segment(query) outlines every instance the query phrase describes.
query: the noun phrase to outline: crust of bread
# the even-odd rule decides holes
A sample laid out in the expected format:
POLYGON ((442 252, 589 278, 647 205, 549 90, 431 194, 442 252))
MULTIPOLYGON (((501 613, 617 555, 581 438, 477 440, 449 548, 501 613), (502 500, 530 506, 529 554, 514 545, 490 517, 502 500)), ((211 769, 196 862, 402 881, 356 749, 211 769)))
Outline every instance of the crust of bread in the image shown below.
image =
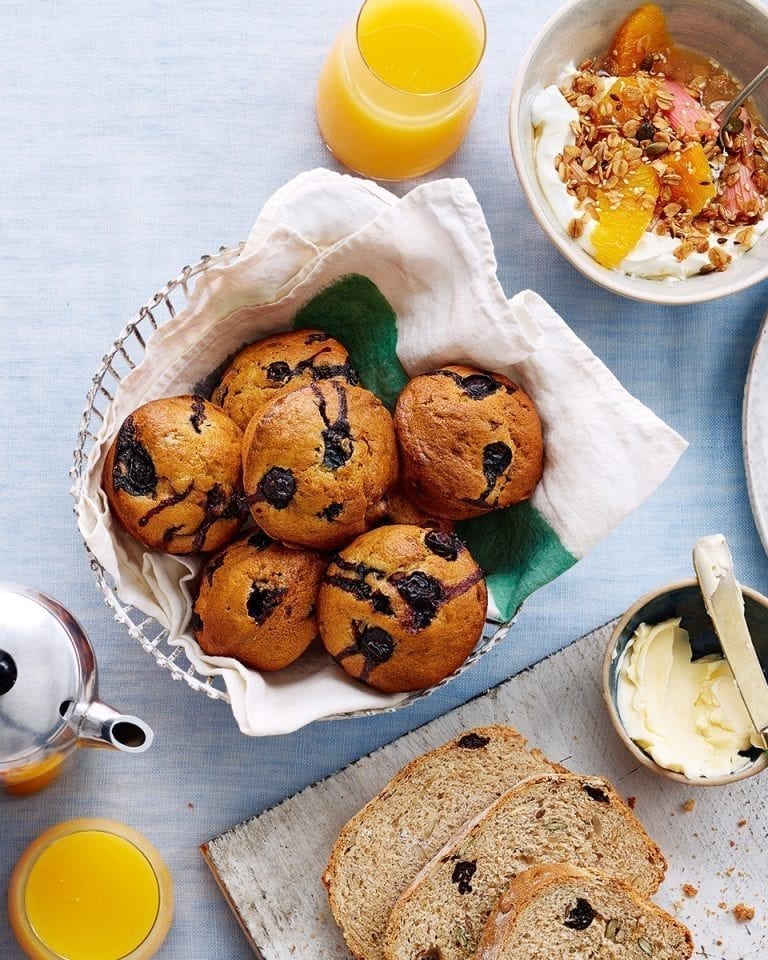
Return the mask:
POLYGON ((551 887, 556 886, 567 880, 589 880, 598 879, 622 892, 642 911, 664 918, 677 929, 685 941, 688 949, 686 960, 692 956, 694 947, 691 933, 685 926, 622 880, 579 868, 567 863, 537 865, 517 875, 499 900, 487 923, 474 960, 498 960, 507 938, 520 914, 551 887))

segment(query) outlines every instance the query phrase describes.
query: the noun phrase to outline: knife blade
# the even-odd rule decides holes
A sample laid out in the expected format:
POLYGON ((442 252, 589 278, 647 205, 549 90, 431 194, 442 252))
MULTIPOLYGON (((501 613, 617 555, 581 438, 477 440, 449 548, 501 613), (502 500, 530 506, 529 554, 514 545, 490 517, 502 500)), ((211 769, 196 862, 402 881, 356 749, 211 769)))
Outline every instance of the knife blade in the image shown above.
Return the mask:
POLYGON ((754 727, 762 736, 764 747, 768 747, 768 685, 750 635, 744 613, 744 602, 741 588, 735 576, 732 556, 725 537, 720 534, 701 538, 693 548, 693 562, 708 614, 713 624, 743 700, 754 727))

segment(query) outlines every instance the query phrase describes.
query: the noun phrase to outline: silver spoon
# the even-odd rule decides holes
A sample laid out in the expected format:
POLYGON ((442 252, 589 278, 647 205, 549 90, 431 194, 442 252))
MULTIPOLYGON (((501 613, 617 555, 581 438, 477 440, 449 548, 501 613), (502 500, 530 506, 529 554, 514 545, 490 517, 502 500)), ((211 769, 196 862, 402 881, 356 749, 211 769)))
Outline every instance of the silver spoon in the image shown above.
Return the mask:
POLYGON ((726 130, 729 123, 736 112, 741 106, 751 95, 768 77, 768 66, 766 66, 741 90, 737 96, 730 101, 718 115, 717 120, 719 129, 718 134, 718 138, 722 146, 728 148, 724 140, 724 133, 734 134, 740 132, 740 130, 726 130))

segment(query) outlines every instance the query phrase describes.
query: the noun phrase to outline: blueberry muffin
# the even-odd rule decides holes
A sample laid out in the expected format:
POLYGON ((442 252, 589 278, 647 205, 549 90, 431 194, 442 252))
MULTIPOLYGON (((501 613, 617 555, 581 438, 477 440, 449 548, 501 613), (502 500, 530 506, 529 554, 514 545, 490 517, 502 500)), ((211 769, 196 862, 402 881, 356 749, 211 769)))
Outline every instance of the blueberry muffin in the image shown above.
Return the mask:
POLYGON ((324 646, 348 674, 384 692, 405 692, 429 687, 448 676, 465 661, 482 634, 487 606, 487 591, 482 572, 463 543, 454 534, 410 525, 383 526, 360 536, 336 556, 325 574, 318 598, 318 626, 324 646))
POLYGON ((274 542, 259 530, 236 541, 211 558, 203 571, 192 618, 193 635, 206 654, 235 658, 247 667, 262 671, 273 671, 283 668, 298 658, 316 637, 315 601, 327 561, 315 552, 289 548, 274 542))
POLYGON ((338 381, 311 383, 272 402, 251 420, 243 441, 244 486, 247 500, 256 523, 270 536, 285 543, 329 550, 346 543, 369 527, 368 513, 396 483, 398 467, 397 448, 390 414, 370 391, 338 381))
POLYGON ((541 476, 543 465, 543 441, 541 424, 534 404, 524 391, 506 377, 462 366, 448 366, 412 379, 399 396, 395 414, 395 421, 402 462, 404 490, 427 513, 454 519, 474 517, 525 500, 531 496, 541 476))
POLYGON ((113 513, 127 532, 149 548, 172 554, 185 554, 217 550, 234 538, 248 515, 243 496, 240 452, 242 433, 238 426, 218 407, 197 396, 187 395, 150 401, 129 415, 122 424, 107 454, 102 475, 102 484, 113 513))
POLYGON ((404 494, 399 487, 385 495, 381 502, 369 512, 369 518, 371 525, 396 524, 406 524, 432 528, 450 532, 456 528, 453 521, 448 519, 431 515, 417 505, 404 494))
POLYGON ((275 335, 247 346, 234 358, 212 395, 212 401, 217 404, 244 430, 253 416, 273 400, 311 382, 338 379, 351 384, 358 384, 358 376, 350 365, 347 350, 337 341, 324 332, 315 330, 296 330, 275 335))

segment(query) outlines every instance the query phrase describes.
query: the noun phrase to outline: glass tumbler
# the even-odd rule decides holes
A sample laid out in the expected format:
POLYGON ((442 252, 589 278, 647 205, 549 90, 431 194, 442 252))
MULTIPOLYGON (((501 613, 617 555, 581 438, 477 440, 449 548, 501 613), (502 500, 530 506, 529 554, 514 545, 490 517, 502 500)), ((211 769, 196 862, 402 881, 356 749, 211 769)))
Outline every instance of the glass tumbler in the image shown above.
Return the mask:
POLYGON ((365 0, 355 21, 342 30, 322 67, 317 90, 317 117, 323 140, 338 160, 356 172, 381 181, 415 178, 437 167, 455 152, 466 134, 478 100, 481 83, 480 66, 486 43, 485 21, 477 0, 365 0))

